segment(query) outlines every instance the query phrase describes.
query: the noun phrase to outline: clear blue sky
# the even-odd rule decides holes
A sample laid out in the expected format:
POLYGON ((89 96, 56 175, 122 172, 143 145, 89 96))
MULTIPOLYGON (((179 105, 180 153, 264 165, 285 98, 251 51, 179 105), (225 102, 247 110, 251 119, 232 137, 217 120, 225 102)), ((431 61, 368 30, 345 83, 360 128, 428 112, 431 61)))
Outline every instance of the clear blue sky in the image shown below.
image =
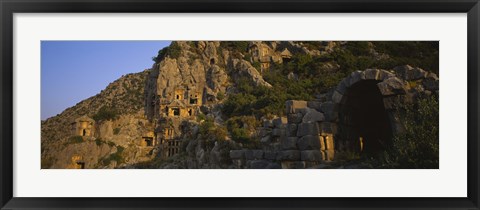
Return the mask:
POLYGON ((153 64, 152 57, 157 55, 159 50, 169 45, 171 41, 41 41, 41 118, 43 120, 60 113, 67 108, 72 106, 81 101, 97 94, 102 90, 110 83, 124 75, 129 73, 140 72, 151 67, 153 64))

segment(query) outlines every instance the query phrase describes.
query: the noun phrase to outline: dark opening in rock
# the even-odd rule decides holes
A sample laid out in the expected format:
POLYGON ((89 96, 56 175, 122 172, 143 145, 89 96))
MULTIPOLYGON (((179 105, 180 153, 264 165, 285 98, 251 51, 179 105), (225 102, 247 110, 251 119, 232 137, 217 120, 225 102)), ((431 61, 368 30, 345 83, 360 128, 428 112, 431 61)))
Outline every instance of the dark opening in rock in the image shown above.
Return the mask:
POLYGON ((190 104, 197 104, 198 103, 198 99, 196 98, 190 98, 190 104))
POLYGON ((77 169, 85 169, 85 163, 83 162, 76 162, 77 166, 77 169))
POLYGON ((146 139, 145 137, 146 146, 150 147, 153 146, 153 138, 151 138, 147 137, 146 139))
POLYGON ((388 114, 384 107, 382 96, 376 84, 380 81, 373 80, 363 80, 349 87, 342 99, 342 104, 339 109, 340 123, 342 130, 340 134, 350 148, 357 152, 363 153, 370 156, 378 154, 386 149, 391 143, 392 131, 388 114))
POLYGON ((178 108, 172 108, 173 112, 174 117, 175 116, 179 116, 180 114, 180 109, 178 108))

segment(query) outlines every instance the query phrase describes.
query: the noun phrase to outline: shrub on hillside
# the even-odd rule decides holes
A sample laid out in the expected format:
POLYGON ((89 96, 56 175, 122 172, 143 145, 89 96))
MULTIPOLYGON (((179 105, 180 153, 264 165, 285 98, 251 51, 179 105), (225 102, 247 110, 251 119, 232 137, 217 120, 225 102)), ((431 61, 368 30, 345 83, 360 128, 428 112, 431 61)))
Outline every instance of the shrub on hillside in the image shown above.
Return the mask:
POLYGON ((118 114, 117 110, 112 107, 102 106, 99 110, 93 117, 94 120, 98 122, 98 121, 111 120, 112 120, 116 118, 118 114))
POLYGON ((401 116, 400 121, 405 130, 401 133, 396 135, 392 138, 393 143, 391 148, 383 154, 378 161, 371 163, 375 168, 418 168, 422 169, 429 168, 439 168, 439 107, 438 98, 434 96, 418 100, 418 104, 407 106, 401 116))

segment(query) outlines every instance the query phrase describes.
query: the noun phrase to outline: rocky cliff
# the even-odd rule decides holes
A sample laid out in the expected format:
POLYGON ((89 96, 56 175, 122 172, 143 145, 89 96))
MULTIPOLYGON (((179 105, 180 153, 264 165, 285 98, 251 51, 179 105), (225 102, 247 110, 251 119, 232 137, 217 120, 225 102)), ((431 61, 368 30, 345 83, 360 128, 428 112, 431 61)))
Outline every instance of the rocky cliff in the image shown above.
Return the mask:
MULTIPOLYGON (((387 74, 398 75, 400 85, 396 88, 389 87, 396 82, 384 82, 377 87, 384 91, 393 91, 416 88, 418 94, 438 95, 438 76, 420 69, 408 66, 393 68, 399 64, 416 64, 428 63, 427 68, 436 68, 435 63, 430 61, 438 58, 438 46, 429 47, 437 52, 425 51, 425 43, 414 43, 410 49, 423 49, 422 54, 405 56, 397 54, 398 49, 403 50, 402 46, 380 42, 305 42, 275 41, 268 42, 252 41, 248 42, 188 41, 178 41, 159 51, 154 60, 152 68, 139 73, 125 75, 111 84, 100 93, 79 103, 56 116, 42 122, 42 168, 280 168, 287 164, 289 169, 298 166, 300 159, 288 157, 289 164, 281 163, 281 158, 276 160, 277 152, 284 149, 287 135, 279 133, 288 127, 286 120, 296 123, 318 123, 311 120, 318 118, 333 123, 338 122, 330 115, 339 113, 333 105, 340 104, 338 93, 345 94, 345 79, 349 84, 356 74, 365 75, 367 71, 354 71, 374 67, 380 67, 391 70, 375 70, 387 74), (285 111, 285 107, 295 107, 288 103, 302 103, 303 111, 285 111), (292 118, 299 113, 303 115, 296 121, 292 118), (246 163, 245 156, 255 161, 246 163), (272 157, 264 161, 268 151, 272 157)), ((294 154, 310 155, 315 160, 306 165, 312 167, 324 160, 333 161, 333 152, 316 150, 309 147, 310 153, 298 151, 294 154)), ((390 94, 385 106, 405 102, 392 99, 400 93, 390 94)), ((286 148, 292 150, 298 148, 295 142, 286 148)), ((329 133, 332 142, 324 143, 334 145, 333 134, 329 133)))

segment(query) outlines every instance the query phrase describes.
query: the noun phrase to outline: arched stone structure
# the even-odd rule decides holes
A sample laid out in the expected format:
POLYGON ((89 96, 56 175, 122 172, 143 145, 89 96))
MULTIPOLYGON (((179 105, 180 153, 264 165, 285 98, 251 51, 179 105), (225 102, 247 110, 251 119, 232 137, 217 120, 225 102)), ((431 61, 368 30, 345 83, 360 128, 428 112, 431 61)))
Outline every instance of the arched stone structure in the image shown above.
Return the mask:
POLYGON ((395 132, 399 132, 398 123, 396 116, 395 109, 391 104, 398 104, 398 98, 404 99, 402 96, 406 94, 406 82, 398 77, 392 72, 379 69, 368 69, 364 71, 355 71, 341 81, 333 93, 332 100, 334 104, 334 115, 338 116, 337 121, 336 143, 338 144, 340 149, 371 155, 377 154, 385 149, 391 142, 391 138, 395 132), (395 103, 389 103, 394 99, 395 103))

